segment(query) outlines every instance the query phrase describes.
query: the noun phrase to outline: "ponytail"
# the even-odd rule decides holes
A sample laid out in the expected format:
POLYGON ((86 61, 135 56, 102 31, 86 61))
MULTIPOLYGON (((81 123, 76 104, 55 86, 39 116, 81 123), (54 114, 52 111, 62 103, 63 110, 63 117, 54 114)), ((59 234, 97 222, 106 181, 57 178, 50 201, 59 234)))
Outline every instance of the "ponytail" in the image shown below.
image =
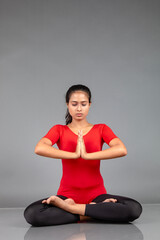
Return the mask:
POLYGON ((67 111, 65 117, 66 121, 66 125, 67 125, 72 122, 72 117, 69 112, 67 107, 67 111))

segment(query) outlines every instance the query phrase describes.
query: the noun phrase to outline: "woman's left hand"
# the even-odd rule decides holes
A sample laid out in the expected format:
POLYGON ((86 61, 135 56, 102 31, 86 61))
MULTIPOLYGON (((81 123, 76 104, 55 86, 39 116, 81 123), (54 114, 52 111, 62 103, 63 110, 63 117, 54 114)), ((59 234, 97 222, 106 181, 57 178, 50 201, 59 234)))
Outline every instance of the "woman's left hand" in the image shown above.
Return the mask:
POLYGON ((80 143, 80 150, 81 156, 83 159, 87 159, 87 155, 86 148, 84 142, 83 135, 82 134, 82 130, 79 130, 78 134, 80 143))

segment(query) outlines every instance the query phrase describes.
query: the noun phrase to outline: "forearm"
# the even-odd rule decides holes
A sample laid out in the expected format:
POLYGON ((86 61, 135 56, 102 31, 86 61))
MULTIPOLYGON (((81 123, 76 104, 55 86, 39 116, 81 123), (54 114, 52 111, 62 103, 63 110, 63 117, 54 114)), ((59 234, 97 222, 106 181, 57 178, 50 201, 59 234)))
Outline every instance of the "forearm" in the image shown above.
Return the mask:
POLYGON ((87 153, 86 158, 86 160, 98 160, 98 159, 102 160, 115 158, 122 157, 126 155, 126 153, 125 149, 120 146, 116 145, 118 146, 109 147, 111 148, 100 151, 89 153, 87 153))
POLYGON ((76 157, 76 156, 75 152, 71 152, 60 150, 46 144, 42 144, 42 145, 36 148, 35 149, 35 153, 38 155, 47 157, 51 158, 64 159, 75 159, 76 157))

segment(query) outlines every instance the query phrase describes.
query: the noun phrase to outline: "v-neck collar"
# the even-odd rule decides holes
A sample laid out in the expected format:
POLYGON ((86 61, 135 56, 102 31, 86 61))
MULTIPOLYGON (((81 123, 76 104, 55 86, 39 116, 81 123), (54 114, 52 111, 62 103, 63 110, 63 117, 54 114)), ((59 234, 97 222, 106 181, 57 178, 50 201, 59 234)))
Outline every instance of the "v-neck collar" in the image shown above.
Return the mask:
MULTIPOLYGON (((90 130, 84 135, 83 136, 83 137, 89 134, 95 126, 95 123, 90 130)), ((66 126, 70 131, 71 132, 75 135, 78 136, 78 134, 74 133, 66 124, 66 126)))

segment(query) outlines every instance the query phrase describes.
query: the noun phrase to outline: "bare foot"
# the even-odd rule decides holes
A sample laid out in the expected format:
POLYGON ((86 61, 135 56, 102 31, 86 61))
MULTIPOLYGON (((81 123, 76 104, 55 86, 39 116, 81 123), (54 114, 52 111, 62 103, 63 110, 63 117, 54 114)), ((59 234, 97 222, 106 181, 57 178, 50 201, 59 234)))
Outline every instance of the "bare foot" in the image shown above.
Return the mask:
POLYGON ((53 204, 53 205, 63 209, 65 210, 68 209, 69 203, 60 198, 56 196, 53 196, 49 197, 47 200, 43 200, 42 203, 53 204))
POLYGON ((68 198, 64 200, 66 202, 72 205, 76 204, 74 200, 72 198, 68 198))
POLYGON ((107 199, 102 202, 115 202, 113 203, 117 202, 117 199, 109 198, 111 199, 107 199))
POLYGON ((67 211, 70 211, 70 207, 74 205, 75 204, 76 204, 73 199, 69 198, 69 199, 62 200, 64 199, 62 199, 57 196, 53 196, 49 197, 47 200, 43 200, 42 203, 50 204, 54 204, 53 205, 63 209, 67 211))

